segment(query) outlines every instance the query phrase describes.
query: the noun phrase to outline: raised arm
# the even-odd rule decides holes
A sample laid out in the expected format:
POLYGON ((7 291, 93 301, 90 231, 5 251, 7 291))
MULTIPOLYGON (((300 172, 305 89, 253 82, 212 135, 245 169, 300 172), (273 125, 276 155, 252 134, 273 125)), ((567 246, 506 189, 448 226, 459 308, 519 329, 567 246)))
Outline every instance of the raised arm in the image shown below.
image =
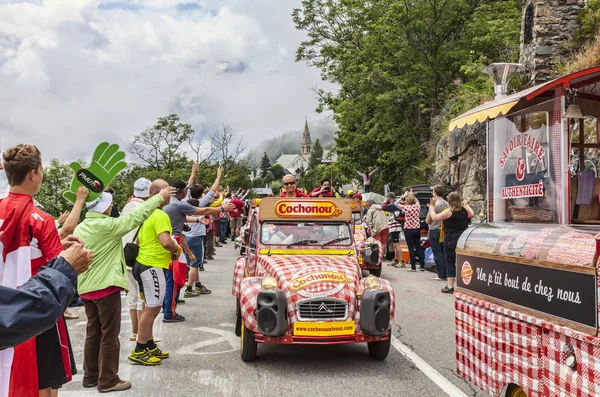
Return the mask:
POLYGON ((429 209, 429 215, 433 221, 440 221, 445 220, 450 218, 452 214, 450 210, 451 209, 446 209, 441 212, 438 215, 435 211, 433 202, 434 204, 433 198, 430 202, 429 209))
POLYGON ((76 201, 69 215, 63 225, 58 231, 60 239, 62 240, 73 233, 79 221, 82 209, 85 204, 87 198, 89 194, 89 190, 81 185, 76 192, 76 201))
POLYGON ((199 164, 196 162, 194 162, 192 167, 192 171, 190 177, 188 181, 188 186, 192 186, 193 185, 199 169, 199 164))
POLYGON ((471 219, 474 217, 474 212, 470 205, 470 199, 466 199, 463 204, 464 208, 466 209, 468 214, 468 218, 471 219))
POLYGON ((217 176, 211 188, 212 191, 216 193, 219 187, 223 171, 223 167, 218 167, 217 172, 217 176))

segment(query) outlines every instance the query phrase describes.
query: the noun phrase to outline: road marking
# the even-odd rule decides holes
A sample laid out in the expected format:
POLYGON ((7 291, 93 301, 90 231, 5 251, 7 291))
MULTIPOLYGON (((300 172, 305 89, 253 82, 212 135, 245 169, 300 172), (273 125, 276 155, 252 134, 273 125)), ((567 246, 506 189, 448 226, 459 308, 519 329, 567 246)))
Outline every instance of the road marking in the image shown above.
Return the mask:
POLYGON ((226 353, 238 350, 240 344, 239 339, 232 331, 214 328, 204 327, 200 327, 191 329, 218 335, 219 337, 194 343, 194 344, 183 346, 175 351, 176 354, 195 355, 208 355, 226 353), (213 352, 197 352, 196 350, 201 348, 218 344, 224 342, 228 342, 232 349, 213 352))
POLYGON ((428 377, 445 392, 448 396, 455 397, 468 397, 468 395, 463 392, 442 375, 416 354, 407 346, 401 342, 393 335, 391 342, 392 346, 411 362, 428 377))

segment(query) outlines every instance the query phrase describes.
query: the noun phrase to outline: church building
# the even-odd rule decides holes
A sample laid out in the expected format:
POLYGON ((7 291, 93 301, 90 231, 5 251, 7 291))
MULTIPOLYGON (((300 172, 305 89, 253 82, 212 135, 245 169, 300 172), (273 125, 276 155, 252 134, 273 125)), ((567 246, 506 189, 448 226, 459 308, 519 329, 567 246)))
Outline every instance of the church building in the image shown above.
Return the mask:
POLYGON ((282 154, 276 161, 276 163, 282 166, 288 174, 296 175, 308 169, 310 155, 312 151, 313 146, 307 122, 305 119, 305 124, 301 144, 300 154, 282 154))

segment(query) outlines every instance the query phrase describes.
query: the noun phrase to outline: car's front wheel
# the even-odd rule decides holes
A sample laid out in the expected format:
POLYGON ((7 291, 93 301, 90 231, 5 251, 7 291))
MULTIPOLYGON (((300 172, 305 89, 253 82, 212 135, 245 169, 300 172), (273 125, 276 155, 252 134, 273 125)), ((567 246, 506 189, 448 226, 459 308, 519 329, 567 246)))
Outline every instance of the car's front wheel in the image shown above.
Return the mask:
POLYGON ((388 332, 388 339, 386 340, 374 342, 367 342, 368 347, 369 355, 372 358, 376 360, 385 360, 389 353, 391 345, 391 331, 388 332))
POLYGON ((250 330, 246 327, 244 322, 242 321, 241 328, 241 357, 244 362, 256 361, 257 351, 257 344, 255 340, 254 332, 250 330))

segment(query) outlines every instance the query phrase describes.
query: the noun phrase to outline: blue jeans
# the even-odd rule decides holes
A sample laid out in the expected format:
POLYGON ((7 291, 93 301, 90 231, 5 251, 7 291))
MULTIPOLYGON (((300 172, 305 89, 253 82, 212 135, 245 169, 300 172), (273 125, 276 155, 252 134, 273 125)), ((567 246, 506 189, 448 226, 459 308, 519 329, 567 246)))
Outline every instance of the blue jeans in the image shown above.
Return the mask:
MULTIPOLYGON (((164 318, 171 319, 175 313, 176 304, 177 303, 173 301, 174 297, 174 287, 175 285, 173 277, 173 271, 166 269, 164 269, 165 274, 166 286, 165 297, 162 305, 164 318)), ((178 298, 180 293, 181 287, 178 286, 175 298, 176 299, 178 298)))
POLYGON ((445 252, 443 243, 440 243, 439 240, 441 232, 441 229, 429 229, 429 235, 430 243, 434 257, 434 260, 436 264, 437 272, 439 278, 447 278, 447 272, 446 265, 445 252))
POLYGON ((447 277, 453 277, 453 279, 456 275, 456 247, 452 248, 451 248, 447 245, 445 240, 444 244, 445 256, 447 273, 447 277))
POLYGON ((204 242, 205 236, 196 236, 192 237, 186 236, 186 240, 189 247, 192 252, 196 258, 196 262, 190 262, 190 257, 186 254, 187 263, 189 267, 199 268, 203 268, 204 260, 204 242))
POLYGON ((220 242, 226 242, 226 237, 228 222, 227 218, 221 218, 219 224, 219 236, 220 242))

